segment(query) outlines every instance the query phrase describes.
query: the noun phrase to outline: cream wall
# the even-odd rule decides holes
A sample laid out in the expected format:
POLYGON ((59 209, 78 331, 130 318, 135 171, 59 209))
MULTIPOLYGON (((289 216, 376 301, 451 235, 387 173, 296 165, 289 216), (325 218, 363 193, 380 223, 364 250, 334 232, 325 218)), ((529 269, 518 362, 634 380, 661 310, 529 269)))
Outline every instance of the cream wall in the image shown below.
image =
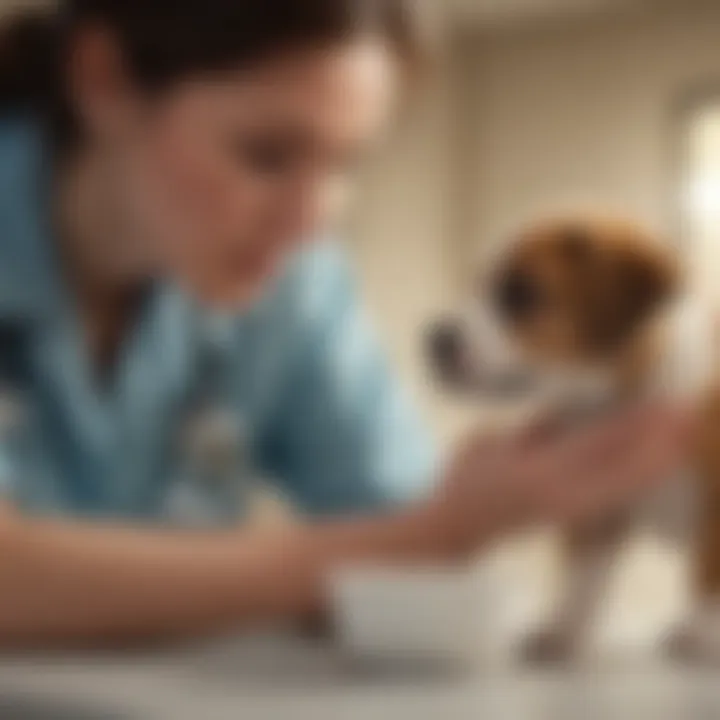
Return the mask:
POLYGON ((422 356, 422 340, 427 323, 452 304, 455 292, 451 269, 454 262, 454 244, 450 240, 453 228, 453 196, 452 138, 454 75, 450 59, 440 52, 437 65, 421 97, 413 100, 403 118, 368 170, 350 224, 351 245, 360 269, 367 300, 383 341, 403 378, 430 422, 443 438, 455 435, 459 416, 431 386, 422 356))
POLYGON ((614 19, 570 22, 465 40, 463 63, 472 67, 472 87, 467 87, 474 104, 474 114, 463 115, 474 129, 473 167, 466 178, 474 193, 472 221, 466 240, 469 244, 496 236, 520 217, 543 208, 577 202, 597 204, 634 215, 671 234, 675 233, 677 208, 675 135, 679 106, 693 92, 713 83, 720 89, 720 8, 651 13, 614 19))
MULTIPOLYGON (((681 100, 702 87, 720 86, 720 8, 552 22, 468 35, 452 43, 453 55, 398 145, 390 151, 372 177, 356 223, 356 244, 370 302, 391 352, 443 436, 452 437, 464 419, 426 388, 417 353, 417 337, 423 320, 458 294, 457 272, 469 268, 468 254, 529 214, 578 202, 630 213, 678 239, 678 111, 681 100)), ((638 543, 626 559, 607 628, 611 637, 641 636, 675 613, 682 600, 681 566, 665 551, 650 543, 638 543)), ((552 588, 554 575, 547 544, 533 539, 511 556, 507 569, 518 583, 517 596, 534 606, 532 588, 552 588)))
POLYGON ((698 284, 716 304, 720 299, 720 285, 717 277, 720 266, 720 95, 692 113, 688 126, 688 148, 687 188, 684 205, 687 209, 687 234, 692 240, 692 267, 698 284))
MULTIPOLYGON (((458 250, 461 259, 483 242, 495 238, 527 215, 572 204, 606 207, 638 217, 678 241, 680 197, 679 110, 688 95, 714 86, 720 89, 720 7, 712 8, 550 24, 464 39, 459 62, 469 80, 465 91, 473 106, 459 116, 465 125, 462 150, 473 158, 458 169, 469 189, 463 210, 467 219, 458 250)), ((639 542, 625 558, 605 630, 609 636, 625 638, 651 632, 675 613, 683 600, 682 566, 675 555, 649 542, 639 542)), ((521 587, 552 586, 552 564, 541 543, 533 543, 515 557, 515 571, 521 587)))
POLYGON ((354 214, 351 235, 364 278, 369 302, 390 352, 425 412, 444 437, 454 437, 467 421, 467 413, 451 406, 429 387, 419 353, 423 324, 456 299, 462 274, 473 266, 467 260, 483 242, 498 237, 525 215, 578 202, 632 214, 665 232, 671 239, 678 239, 677 137, 679 108, 686 96, 714 83, 720 90, 720 8, 551 21, 513 26, 490 32, 464 32, 462 39, 453 38, 428 90, 370 171, 354 214))

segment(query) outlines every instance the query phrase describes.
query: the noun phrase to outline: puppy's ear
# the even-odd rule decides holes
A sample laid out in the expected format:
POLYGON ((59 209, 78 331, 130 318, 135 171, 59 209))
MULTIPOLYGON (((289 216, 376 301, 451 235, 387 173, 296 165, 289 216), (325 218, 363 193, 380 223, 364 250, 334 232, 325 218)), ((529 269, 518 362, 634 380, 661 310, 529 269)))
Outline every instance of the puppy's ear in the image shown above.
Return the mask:
POLYGON ((616 347, 626 341, 645 323, 651 319, 680 290, 680 273, 677 263, 671 253, 660 247, 650 249, 629 245, 621 249, 612 263, 615 289, 612 313, 613 317, 610 323, 609 344, 616 347))
POLYGON ((624 269, 621 274, 628 300, 627 308, 630 320, 641 324, 673 298, 680 288, 680 275, 677 262, 670 252, 658 248, 653 252, 643 252, 635 248, 629 248, 626 255, 620 262, 624 269))

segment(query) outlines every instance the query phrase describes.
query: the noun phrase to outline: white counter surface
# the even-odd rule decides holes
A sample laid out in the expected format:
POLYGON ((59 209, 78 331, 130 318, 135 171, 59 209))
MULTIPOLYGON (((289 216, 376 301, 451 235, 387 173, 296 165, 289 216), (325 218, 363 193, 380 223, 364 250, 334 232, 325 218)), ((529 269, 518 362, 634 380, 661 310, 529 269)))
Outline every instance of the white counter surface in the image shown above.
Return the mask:
POLYGON ((720 671, 683 672, 648 661, 610 661, 571 675, 556 672, 478 671, 462 677, 360 672, 345 665, 331 647, 294 638, 264 637, 169 653, 112 655, 30 656, 0 659, 0 720, 165 720, 242 718, 246 720, 386 720, 501 720, 615 720, 690 720, 720 717, 720 671))

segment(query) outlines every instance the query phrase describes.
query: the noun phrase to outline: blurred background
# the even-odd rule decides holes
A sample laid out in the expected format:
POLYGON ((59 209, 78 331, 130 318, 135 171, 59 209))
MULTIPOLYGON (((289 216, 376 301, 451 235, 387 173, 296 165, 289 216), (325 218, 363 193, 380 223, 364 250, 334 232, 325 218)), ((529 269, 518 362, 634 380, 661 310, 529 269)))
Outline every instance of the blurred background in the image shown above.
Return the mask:
MULTIPOLYGON (((436 61, 428 81, 364 176, 360 200, 350 218, 348 236, 361 273, 367 299, 388 351, 423 412, 444 442, 450 442, 480 418, 492 420, 495 409, 452 402, 434 388, 420 350, 425 323, 462 300, 478 251, 527 217, 580 205, 625 214, 649 225, 678 247, 700 287, 715 295, 720 285, 715 279, 720 246, 720 0, 430 0, 427 20, 436 42, 436 61)), ((674 553, 640 538, 619 570, 616 590, 608 608, 605 634, 615 640, 648 635, 675 613, 683 600, 682 565, 674 553)), ((552 539, 533 537, 516 542, 502 554, 502 564, 517 587, 518 617, 525 617, 558 585, 552 539)), ((1 10, 30 5, 34 0, 0 0, 1 10)), ((278 518, 276 504, 261 504, 263 520, 278 518)))
MULTIPOLYGON (((432 21, 438 44, 438 61, 431 82, 367 176, 351 235, 371 306, 390 352, 440 436, 449 441, 490 408, 459 407, 435 391, 419 353, 423 324, 462 297, 478 250, 527 217, 579 205, 625 214, 649 225, 677 245, 700 286, 716 295, 720 225, 720 1, 676 0, 437 0, 432 21)), ((617 640, 648 635, 671 617, 682 602, 682 565, 669 550, 640 539, 619 571, 605 634, 617 640)), ((531 537, 507 552, 513 579, 523 589, 513 594, 520 604, 535 605, 537 589, 543 597, 556 585, 553 542, 531 537)))
POLYGON ((453 437, 461 423, 457 413, 427 385, 417 348, 422 323, 461 294, 477 250, 529 216, 580 205, 623 213, 649 225, 680 246, 694 266, 708 268, 705 223, 714 224, 720 205, 720 1, 679 0, 438 0, 435 15, 439 61, 419 103, 415 103, 367 178, 353 225, 353 244, 367 281, 367 291, 390 349, 443 436, 453 437))

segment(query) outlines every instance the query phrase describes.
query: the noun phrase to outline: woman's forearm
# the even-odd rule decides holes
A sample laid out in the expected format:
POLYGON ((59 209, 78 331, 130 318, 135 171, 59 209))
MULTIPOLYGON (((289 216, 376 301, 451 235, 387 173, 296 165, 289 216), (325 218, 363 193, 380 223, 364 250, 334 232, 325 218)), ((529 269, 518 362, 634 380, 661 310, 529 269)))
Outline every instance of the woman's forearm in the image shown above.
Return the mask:
POLYGON ((451 464, 438 493, 427 505, 388 517, 289 526, 285 528, 216 534, 150 531, 37 521, 21 518, 0 506, 0 645, 112 643, 178 638, 246 628, 268 622, 313 616, 326 607, 326 582, 334 568, 356 563, 432 561, 466 557, 481 545, 514 528, 548 520, 566 524, 593 522, 627 507, 685 463, 690 424, 680 412, 651 407, 566 435, 489 444, 484 439, 468 444, 451 464))
POLYGON ((121 643, 179 638, 250 627, 275 620, 299 618, 324 610, 326 578, 335 566, 356 562, 429 560, 444 557, 440 533, 433 531, 433 521, 425 510, 416 510, 392 517, 222 534, 159 532, 14 519, 0 515, 0 645, 121 643))

